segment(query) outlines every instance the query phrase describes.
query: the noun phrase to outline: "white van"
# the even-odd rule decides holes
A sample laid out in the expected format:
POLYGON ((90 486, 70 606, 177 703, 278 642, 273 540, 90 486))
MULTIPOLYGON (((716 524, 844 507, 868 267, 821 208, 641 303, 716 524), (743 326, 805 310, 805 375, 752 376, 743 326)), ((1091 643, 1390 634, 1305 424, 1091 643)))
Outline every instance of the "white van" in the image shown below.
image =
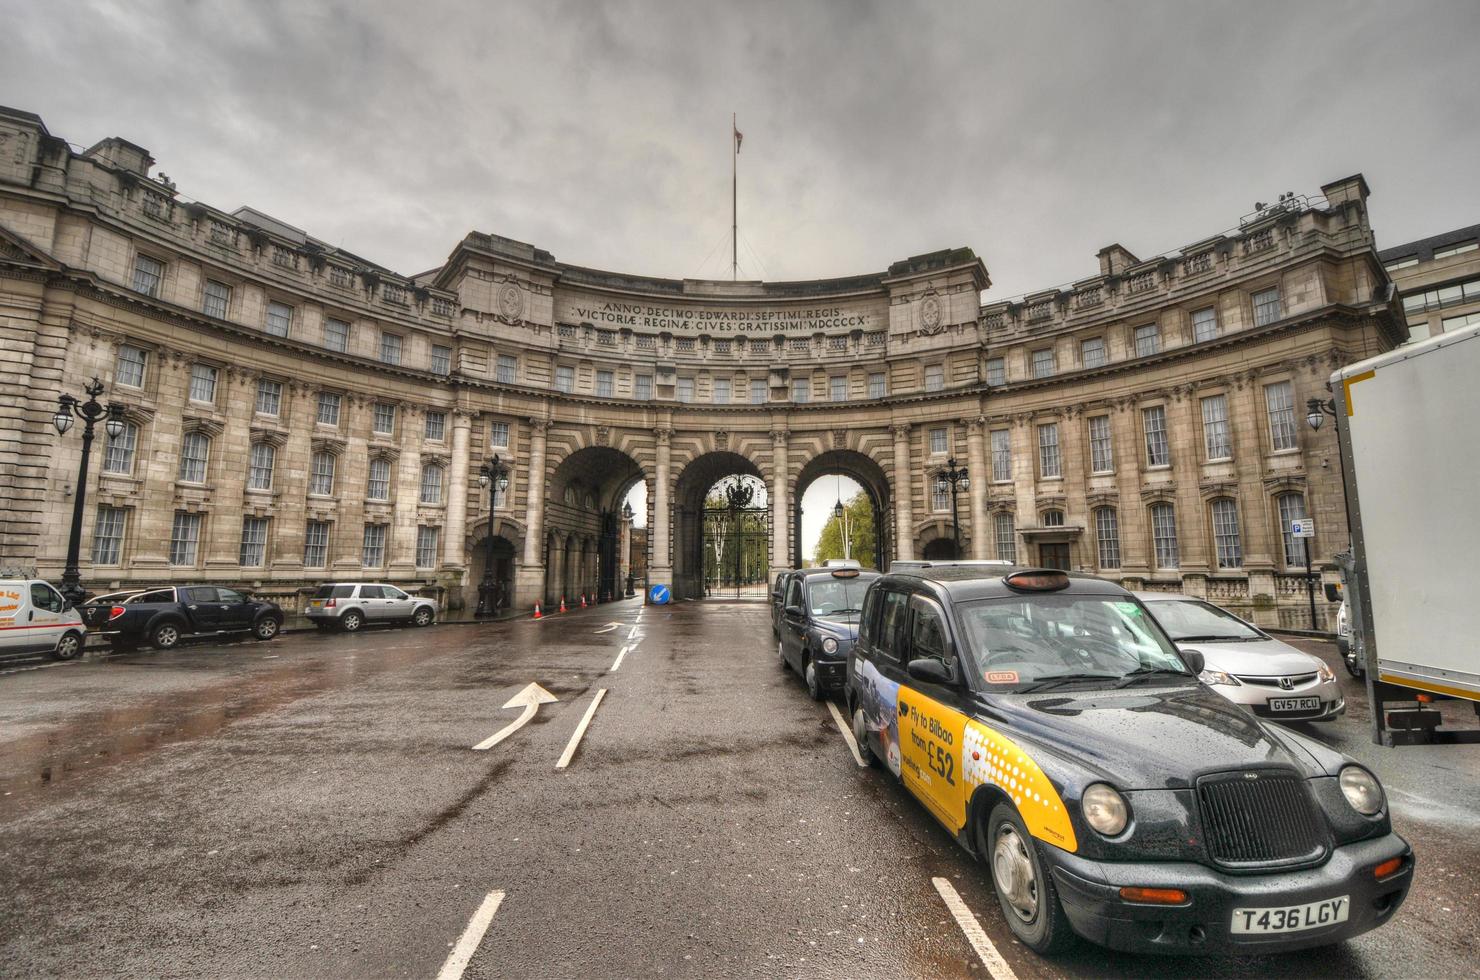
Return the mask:
POLYGON ((82 653, 86 631, 79 611, 64 599, 60 593, 45 581, 37 579, 0 579, 0 655, 49 653, 61 660, 74 659, 82 653))

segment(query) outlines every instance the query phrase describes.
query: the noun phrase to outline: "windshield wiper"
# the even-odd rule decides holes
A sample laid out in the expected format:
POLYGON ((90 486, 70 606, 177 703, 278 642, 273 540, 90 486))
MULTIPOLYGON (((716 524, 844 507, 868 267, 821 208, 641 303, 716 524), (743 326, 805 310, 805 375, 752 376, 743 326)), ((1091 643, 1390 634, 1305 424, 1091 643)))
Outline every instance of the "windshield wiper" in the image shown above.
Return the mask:
POLYGON ((1122 677, 1116 687, 1123 687, 1154 676, 1170 676, 1187 677, 1191 676, 1187 671, 1176 668, 1144 666, 1132 671, 1122 677))
POLYGON ((1193 636, 1180 636, 1174 638, 1177 643, 1192 642, 1235 641, 1240 641, 1251 638, 1234 635, 1195 635, 1193 636))
POLYGON ((1016 689, 1015 693, 1025 693, 1062 686, 1067 683, 1082 680, 1118 680, 1123 675, 1100 673, 1087 673, 1077 672, 1073 673, 1050 675, 1040 677, 1016 689))

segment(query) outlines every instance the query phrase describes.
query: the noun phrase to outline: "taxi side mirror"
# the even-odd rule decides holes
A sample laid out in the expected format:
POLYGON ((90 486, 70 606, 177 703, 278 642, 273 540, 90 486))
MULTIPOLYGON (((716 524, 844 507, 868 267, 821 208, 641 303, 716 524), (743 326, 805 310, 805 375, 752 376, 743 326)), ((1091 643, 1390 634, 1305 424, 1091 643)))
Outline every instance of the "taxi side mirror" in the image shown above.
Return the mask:
POLYGON ((1181 650, 1182 658, 1194 675, 1198 675, 1202 673, 1205 667, 1205 656, 1201 651, 1195 650, 1181 650))
POLYGON ((785 607, 785 614, 789 617, 802 618, 804 615, 804 608, 798 605, 789 605, 785 607))
POLYGON ((941 660, 933 658, 918 658, 910 661, 907 666, 907 671, 910 677, 917 680, 944 685, 953 685, 957 683, 954 669, 941 660))

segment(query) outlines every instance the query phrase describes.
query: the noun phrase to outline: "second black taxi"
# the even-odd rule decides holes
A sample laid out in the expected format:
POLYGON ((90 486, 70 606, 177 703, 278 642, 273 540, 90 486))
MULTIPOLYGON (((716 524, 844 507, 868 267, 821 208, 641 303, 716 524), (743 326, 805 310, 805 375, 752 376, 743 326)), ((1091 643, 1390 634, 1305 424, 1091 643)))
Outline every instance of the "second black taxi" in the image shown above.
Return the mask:
POLYGON ((1265 953, 1336 943, 1392 920, 1412 882, 1414 858, 1408 843, 1393 832, 1382 786, 1368 770, 1320 743, 1258 718, 1200 684, 1201 653, 1177 649, 1136 598, 1113 583, 1054 570, 936 566, 883 575, 868 591, 848 669, 846 698, 861 753, 887 767, 966 848, 985 862, 1008 925, 1027 947, 1048 954, 1077 935, 1123 951, 1177 953, 1265 953))
POLYGON ((778 577, 773 607, 773 618, 781 666, 793 669, 803 678, 810 696, 816 701, 843 688, 848 655, 857 636, 859 619, 868 587, 880 577, 879 572, 861 569, 858 563, 844 560, 823 567, 793 570, 778 577))

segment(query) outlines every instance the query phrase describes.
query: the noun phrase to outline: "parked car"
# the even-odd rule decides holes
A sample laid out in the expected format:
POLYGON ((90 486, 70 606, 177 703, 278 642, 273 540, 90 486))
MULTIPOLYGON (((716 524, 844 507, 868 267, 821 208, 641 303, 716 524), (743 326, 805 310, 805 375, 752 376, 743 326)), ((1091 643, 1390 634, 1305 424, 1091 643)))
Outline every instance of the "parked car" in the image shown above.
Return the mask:
POLYGON ((1298 650, 1210 602, 1176 593, 1139 592, 1137 596, 1181 649, 1195 648, 1203 654, 1205 665, 1200 678, 1223 696, 1252 710, 1256 715, 1274 720, 1332 721, 1345 712, 1344 696, 1334 673, 1320 657, 1298 650))
POLYGON ((1414 857, 1408 842, 1393 832, 1382 786, 1369 770, 1311 738, 1251 715, 1198 682, 1204 656, 1193 650, 1179 651, 1142 602, 1112 582, 1050 569, 957 567, 892 571, 873 584, 867 595, 848 674, 847 701, 860 754, 892 772, 987 870, 1008 927, 1025 946, 1043 954, 1061 949, 1073 934, 1112 948, 1146 953, 1261 954, 1335 944, 1391 921, 1413 881, 1414 857))
POLYGON ((48 653, 60 660, 74 659, 82 653, 86 629, 80 612, 48 583, 38 579, 0 579, 0 655, 48 653))
POLYGON ((435 620, 438 610, 434 600, 409 594, 392 584, 344 582, 324 584, 318 587, 305 608, 305 615, 320 629, 339 628, 352 633, 369 624, 392 622, 410 623, 420 627, 431 625, 435 620))
POLYGON ((237 590, 213 585, 192 584, 144 590, 115 602, 106 596, 89 601, 81 610, 87 626, 106 637, 115 648, 130 649, 146 643, 160 650, 173 649, 186 637, 249 632, 257 640, 268 640, 278 635, 283 622, 283 613, 276 603, 251 598, 237 590))
POLYGON ((778 629, 778 655, 782 667, 792 669, 802 676, 812 699, 821 700, 828 692, 842 689, 845 680, 847 657, 856 638, 858 620, 868 586, 880 577, 879 572, 862 570, 855 564, 796 570, 785 576, 786 589, 778 629))

